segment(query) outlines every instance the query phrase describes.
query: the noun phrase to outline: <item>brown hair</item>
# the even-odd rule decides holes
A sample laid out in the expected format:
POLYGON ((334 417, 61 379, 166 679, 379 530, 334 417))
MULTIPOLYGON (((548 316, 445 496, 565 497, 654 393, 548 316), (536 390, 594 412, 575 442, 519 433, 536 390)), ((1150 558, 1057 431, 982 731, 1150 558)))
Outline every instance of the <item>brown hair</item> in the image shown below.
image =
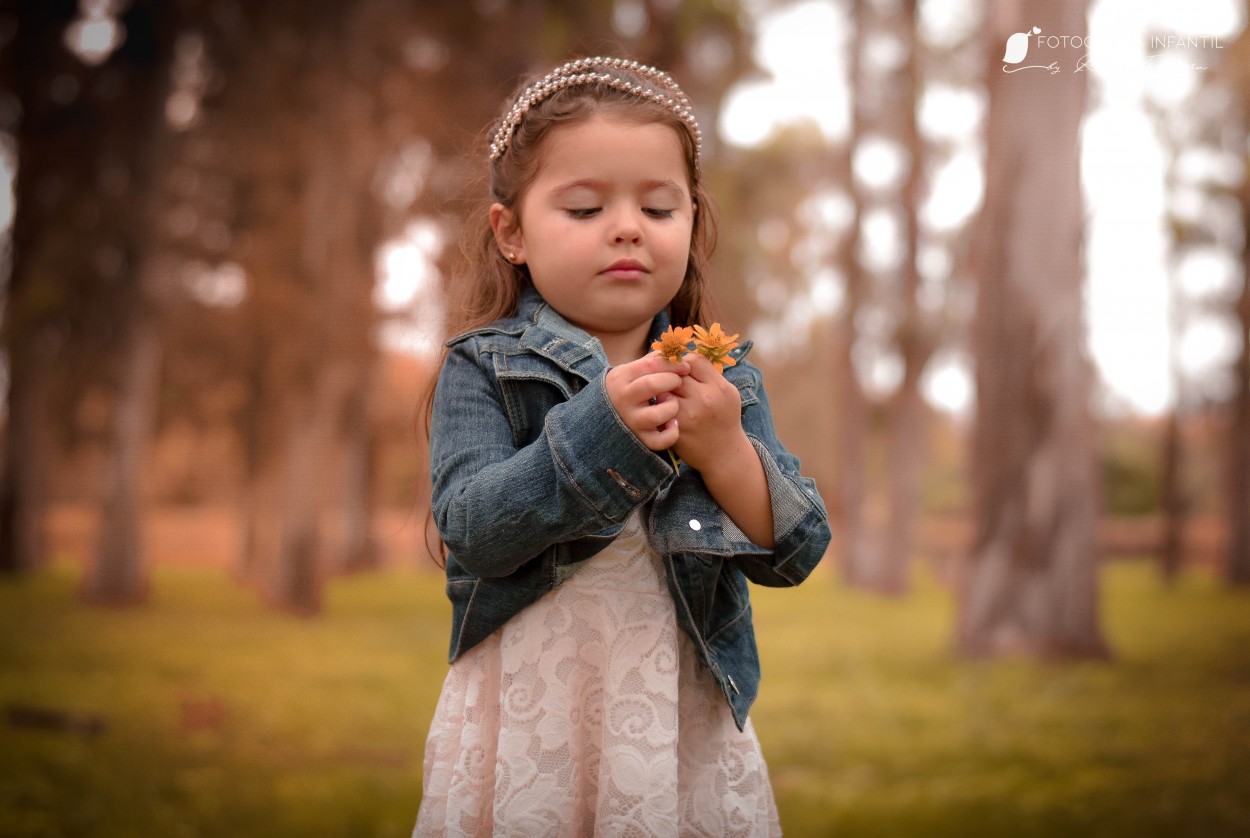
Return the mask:
MULTIPOLYGON (((698 161, 698 140, 689 126, 671 107, 609 85, 593 82, 567 86, 530 105, 510 136, 506 150, 489 164, 489 195, 472 212, 462 235, 463 265, 448 289, 448 335, 455 335, 515 314, 519 294, 530 282, 528 266, 509 263, 498 248, 489 219, 489 207, 496 202, 516 213, 525 193, 541 168, 544 140, 553 129, 604 114, 645 123, 658 123, 671 126, 681 140, 691 194, 696 208, 686 272, 678 292, 668 307, 672 321, 681 325, 707 322, 714 311, 707 279, 708 260, 715 243, 717 215, 701 180, 698 161)), ((642 89, 670 93, 628 67, 616 65, 595 68, 642 89)), ((535 76, 521 85, 507 103, 510 109, 541 76, 535 76)), ((489 135, 494 135, 498 124, 491 126, 489 135)))

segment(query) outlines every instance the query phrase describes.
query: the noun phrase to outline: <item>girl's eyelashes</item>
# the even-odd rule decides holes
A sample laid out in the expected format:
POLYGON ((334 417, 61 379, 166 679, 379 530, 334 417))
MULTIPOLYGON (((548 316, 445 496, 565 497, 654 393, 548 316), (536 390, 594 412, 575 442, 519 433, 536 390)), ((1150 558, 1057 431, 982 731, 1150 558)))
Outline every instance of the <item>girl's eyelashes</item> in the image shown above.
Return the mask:
MULTIPOLYGON (((590 208, 571 208, 564 210, 571 218, 578 219, 588 219, 593 217, 601 211, 602 207, 592 207, 590 208)), ((645 207, 641 211, 650 217, 660 219, 668 219, 673 217, 674 210, 645 207)))

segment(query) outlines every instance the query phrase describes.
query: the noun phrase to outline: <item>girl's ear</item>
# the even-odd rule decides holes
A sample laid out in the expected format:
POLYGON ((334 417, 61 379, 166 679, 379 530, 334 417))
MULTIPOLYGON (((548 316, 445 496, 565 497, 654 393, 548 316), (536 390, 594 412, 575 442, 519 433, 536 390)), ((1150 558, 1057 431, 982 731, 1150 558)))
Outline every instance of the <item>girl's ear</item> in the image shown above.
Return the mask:
POLYGON ((496 241, 505 259, 515 265, 524 264, 526 261, 522 236, 518 217, 515 212, 499 203, 493 203, 489 211, 489 219, 496 241))

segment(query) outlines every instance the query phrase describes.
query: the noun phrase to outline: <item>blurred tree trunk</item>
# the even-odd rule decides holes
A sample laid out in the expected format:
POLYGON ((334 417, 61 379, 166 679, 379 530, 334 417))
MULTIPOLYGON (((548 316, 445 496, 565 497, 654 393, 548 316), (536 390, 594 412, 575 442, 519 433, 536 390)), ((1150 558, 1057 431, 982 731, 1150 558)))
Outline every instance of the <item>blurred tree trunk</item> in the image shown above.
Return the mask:
MULTIPOLYGON (((1241 346, 1234 364, 1234 390, 1231 407, 1228 468, 1228 527, 1229 533, 1226 577, 1229 583, 1238 586, 1250 586, 1250 177, 1244 177, 1239 198, 1245 233, 1242 250, 1242 286, 1234 309, 1241 346)), ((1246 134, 1250 136, 1250 90, 1243 89, 1243 124, 1246 134)), ((1244 47, 1247 36, 1241 38, 1244 47)))
POLYGON ((1227 79, 1232 86, 1236 112, 1236 132, 1232 150, 1240 155, 1243 168, 1240 188, 1236 196, 1240 207, 1243 232, 1241 244, 1242 284, 1234 306, 1234 319, 1240 339, 1239 351, 1233 365, 1233 390, 1230 407, 1226 513, 1228 536, 1225 578, 1231 586, 1250 586, 1250 175, 1247 171, 1250 161, 1247 145, 1250 141, 1250 30, 1244 29, 1235 41, 1217 74, 1227 79))
MULTIPOLYGON (((1173 404, 1167 415, 1161 454, 1160 502, 1164 528, 1159 550, 1160 571, 1166 584, 1173 586, 1184 563, 1186 516, 1184 449, 1182 420, 1186 407, 1186 386, 1179 356, 1179 344, 1183 336, 1185 302, 1179 279, 1180 245, 1177 230, 1178 221, 1173 220, 1174 238, 1166 265, 1169 301, 1169 373, 1173 387, 1173 404)), ((1177 186, 1177 159, 1180 151, 1179 143, 1169 125, 1167 114, 1156 107, 1152 109, 1161 143, 1166 155, 1165 194, 1171 194, 1177 186)))
POLYGON ((14 36, 5 50, 7 86, 17 93, 20 114, 15 129, 18 163, 12 270, 6 294, 4 337, 10 363, 9 422, 4 474, 0 481, 0 567, 16 570, 32 566, 43 554, 44 479, 55 463, 46 425, 55 424, 62 439, 73 440, 78 432, 71 410, 89 382, 112 389, 118 421, 106 455, 113 470, 106 481, 106 524, 97 573, 87 575, 83 593, 88 599, 129 602, 141 597, 138 505, 134 492, 143 445, 140 436, 151 426, 126 401, 153 354, 142 275, 154 242, 148 199, 160 159, 153 146, 164 131, 164 97, 172 48, 174 11, 165 3, 140 1, 127 5, 121 22, 125 37, 118 48, 95 63, 77 55, 66 44, 67 28, 80 11, 78 2, 17 3, 14 36))
POLYGON ((851 6, 857 33, 851 43, 850 70, 853 91, 851 159, 866 139, 891 140, 908 159, 904 180, 885 194, 862 185, 852 169, 847 173, 856 213, 844 256, 848 279, 838 364, 843 419, 841 489, 843 504, 843 578, 850 584, 893 596, 904 593, 909 585, 909 567, 919 506, 919 484, 924 457, 925 406, 918 386, 935 344, 918 299, 920 279, 916 260, 920 236, 918 213, 923 190, 926 150, 917 125, 920 49, 915 2, 905 2, 884 8, 859 0, 851 6), (868 348, 873 339, 860 328, 866 314, 879 310, 896 323, 889 345, 884 341, 875 351, 896 350, 903 364, 902 379, 882 410, 884 470, 876 491, 866 453, 872 448, 874 407, 857 375, 854 347, 868 348), (860 226, 868 208, 886 206, 901 220, 902 244, 898 268, 887 273, 870 269, 863 262, 860 226), (874 45, 895 42, 903 58, 898 61, 884 60, 874 45))
MULTIPOLYGON (((838 531, 841 573, 844 583, 855 586, 862 584, 872 563, 870 533, 865 521, 865 504, 868 492, 869 405, 855 362, 855 348, 858 332, 857 322, 869 296, 869 276, 862 266, 859 253, 862 246, 862 225, 866 196, 854 173, 855 152, 864 136, 866 119, 863 92, 865 85, 861 38, 852 39, 849 59, 849 75, 852 98, 850 135, 845 163, 845 179, 851 196, 853 211, 839 259, 846 269, 846 293, 835 345, 835 370, 839 395, 839 471, 840 524, 838 531)), ((852 16, 858 26, 865 13, 863 0, 853 0, 852 16)))
POLYGON ((916 262, 919 245, 919 211, 923 191, 926 152, 917 122, 920 88, 920 43, 916 0, 903 0, 896 25, 908 53, 898 81, 898 106, 892 109, 899 121, 899 140, 908 154, 908 168, 900 195, 900 208, 904 229, 900 304, 904 307, 894 341, 903 363, 903 377, 890 403, 886 449, 888 453, 887 480, 889 510, 881 537, 882 550, 875 588, 898 596, 909 588, 909 566, 920 509, 920 477, 925 458, 925 407, 920 391, 920 381, 935 345, 919 302, 920 278, 916 262))
POLYGON ((1183 565, 1185 545, 1186 509, 1183 485, 1184 463, 1184 453, 1181 429, 1181 407, 1179 400, 1168 413, 1164 430, 1161 477, 1161 504, 1164 521, 1164 529, 1160 547, 1160 569, 1164 580, 1170 586, 1174 585, 1183 565))
POLYGON ((109 442, 101 503, 102 523, 94 562, 83 581, 83 598, 95 603, 128 604, 143 600, 148 592, 143 537, 142 471, 158 405, 161 350, 155 321, 158 286, 173 266, 155 254, 160 242, 155 208, 160 200, 160 176, 167 159, 169 129, 164 114, 170 87, 171 65, 179 24, 173 8, 159 0, 132 3, 121 20, 127 38, 105 63, 105 69, 119 74, 126 95, 100 116, 101 132, 87 141, 103 148, 112 165, 124 168, 126 188, 115 209, 126 266, 122 286, 129 299, 119 311, 121 340, 115 355, 120 378, 115 389, 113 427, 109 442))
POLYGON ((235 574, 240 580, 253 583, 259 582, 262 568, 260 549, 262 524, 265 514, 261 484, 264 461, 265 384, 263 367, 268 355, 265 344, 257 333, 252 332, 250 348, 244 362, 243 376, 245 395, 238 422, 242 453, 242 484, 240 489, 238 513, 239 527, 239 540, 235 574))
MULTIPOLYGON (((1209 229, 1200 232, 1235 255, 1242 265, 1241 284, 1225 309, 1221 304, 1220 316, 1228 316, 1237 332, 1239 347, 1231 366, 1231 392, 1228 397, 1227 440, 1224 462, 1224 515, 1227 540, 1223 574, 1228 585, 1239 587, 1250 586, 1250 177, 1247 173, 1250 159, 1250 29, 1244 29, 1218 57, 1218 64, 1201 78, 1202 89, 1189 100, 1196 103, 1197 121, 1188 113, 1183 114, 1187 128, 1197 122, 1206 141, 1209 150, 1236 160, 1242 165, 1238 184, 1219 184, 1219 199, 1232 198, 1241 212, 1240 236, 1223 234, 1209 229)), ((1203 183, 1205 193, 1215 184, 1203 183)), ((1223 214, 1212 210, 1209 217, 1223 214)))
POLYGON ((986 145, 986 191, 979 232, 979 296, 973 331, 977 386, 971 462, 975 539, 964 574, 958 617, 958 648, 971 657, 1016 653, 1057 657, 1106 657, 1109 652, 1100 628, 1095 528, 1100 506, 1096 459, 1096 426, 1089 412, 1093 373, 1083 350, 1081 235, 1083 217, 1079 171, 1079 131, 1086 101, 1085 73, 1003 72, 1000 58, 1008 36, 1045 18, 1051 31, 1080 36, 1086 32, 1085 0, 1023 2, 987 8, 986 51, 989 98, 986 145))
POLYGON ((13 575, 31 570, 40 565, 46 556, 47 542, 44 522, 47 506, 45 474, 52 460, 46 417, 49 385, 56 355, 56 333, 52 327, 37 327, 29 331, 12 325, 17 318, 12 311, 23 304, 22 295, 14 280, 10 286, 6 309, 7 360, 9 365, 3 472, 0 476, 0 574, 13 575))
POLYGON ((342 474, 335 472, 343 442, 341 422, 353 380, 366 380, 377 351, 372 347, 374 251, 384 230, 374 209, 374 179, 383 143, 395 141, 378 121, 390 115, 379 104, 375 32, 361 31, 360 21, 379 9, 379 4, 320 0, 314 3, 277 3, 256 8, 234 26, 213 35, 213 59, 228 81, 207 103, 216 165, 238 192, 229 223, 235 234, 235 256, 251 281, 241 309, 254 353, 243 361, 247 395, 241 417, 245 468, 237 574, 260 585, 274 606, 309 615, 320 609, 320 579, 330 561, 325 512, 329 507, 346 516, 342 474))
MULTIPOLYGON (((273 597, 280 605, 300 611, 315 611, 319 607, 316 591, 327 560, 320 512, 323 507, 323 487, 337 482, 331 476, 331 445, 342 439, 339 428, 354 382, 364 381, 376 354, 371 345, 373 250, 377 231, 371 187, 381 150, 369 88, 345 69, 358 65, 356 52, 368 49, 368 37, 358 29, 359 19, 336 9, 309 36, 307 57, 318 64, 308 67, 307 80, 314 100, 325 104, 309 118, 299 220, 299 273, 306 287, 305 318, 320 340, 305 347, 309 388, 293 397, 304 407, 289 413, 285 465, 283 531, 273 597), (341 55, 327 66, 321 59, 337 51, 341 55)), ((340 512, 359 499, 342 499, 340 512)))
POLYGON ((47 487, 45 477, 54 457, 48 426, 50 392, 55 370, 66 336, 61 306, 65 297, 57 249, 46 234, 65 207, 66 180, 58 148, 74 131, 72 101, 64 102, 69 84, 77 85, 75 61, 62 46, 63 32, 77 12, 77 0, 26 0, 3 8, 3 25, 17 28, 1 54, 4 87, 16 95, 20 113, 15 122, 0 127, 15 134, 19 160, 14 185, 17 212, 13 220, 11 262, 3 309, 3 339, 8 368, 7 414, 3 467, 0 477, 0 573, 15 574, 33 569, 45 559, 47 487), (53 81, 64 78, 59 87, 53 81))
POLYGON ((95 560, 84 578, 82 595, 90 602, 119 605, 132 604, 146 599, 148 584, 143 529, 143 469, 156 408, 161 349, 155 327, 149 321, 132 324, 123 353, 124 367, 114 407, 113 430, 105 473, 101 510, 101 525, 95 560))
POLYGON ((345 449, 343 500, 343 514, 344 530, 340 552, 340 570, 352 572, 379 567, 381 558, 373 531, 374 501, 373 476, 376 471, 375 463, 376 449, 373 417, 370 408, 370 394, 373 388, 372 366, 367 366, 355 373, 346 402, 343 434, 345 449))
POLYGON ((290 423, 286 436, 283 454, 284 476, 282 486, 281 541, 269 593, 273 602, 280 607, 304 615, 313 615, 320 612, 323 571, 323 539, 319 513, 326 474, 327 451, 334 438, 335 421, 348 381, 342 363, 329 363, 318 368, 315 392, 300 394, 291 400, 290 423))

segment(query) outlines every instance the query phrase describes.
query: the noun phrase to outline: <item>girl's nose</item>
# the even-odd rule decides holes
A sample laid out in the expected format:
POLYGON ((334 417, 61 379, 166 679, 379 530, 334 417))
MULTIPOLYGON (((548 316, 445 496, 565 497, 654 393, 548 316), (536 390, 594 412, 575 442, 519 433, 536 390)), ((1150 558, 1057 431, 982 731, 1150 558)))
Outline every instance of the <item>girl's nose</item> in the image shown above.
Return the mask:
POLYGON ((642 236, 642 227, 634 212, 625 211, 617 214, 614 220, 613 234, 615 243, 621 244, 626 243, 640 243, 642 236))

